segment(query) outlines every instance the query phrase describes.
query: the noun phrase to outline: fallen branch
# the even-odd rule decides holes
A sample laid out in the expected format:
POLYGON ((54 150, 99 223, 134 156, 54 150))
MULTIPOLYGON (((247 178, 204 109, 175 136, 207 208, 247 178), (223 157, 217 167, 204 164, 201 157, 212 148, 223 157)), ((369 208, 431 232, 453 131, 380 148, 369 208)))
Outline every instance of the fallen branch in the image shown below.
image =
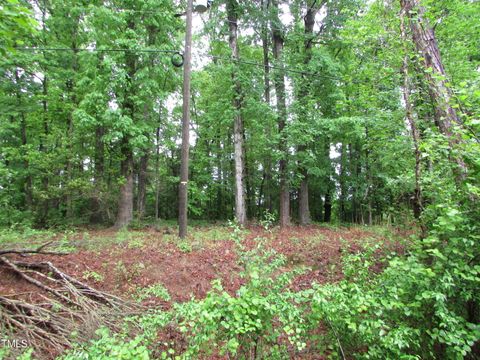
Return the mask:
MULTIPOLYGON (((87 284, 65 273, 48 261, 39 262, 16 261, 0 255, 0 263, 5 269, 17 275, 20 279, 33 285, 41 291, 35 293, 37 301, 31 299, 27 301, 4 296, 0 296, 0 327, 10 333, 22 334, 34 348, 36 352, 50 354, 52 350, 58 354, 72 345, 71 333, 77 333, 75 341, 85 341, 92 337, 96 329, 101 326, 106 326, 113 329, 117 327, 119 317, 142 310, 142 306, 128 302, 114 295, 93 288, 87 284)), ((51 243, 47 243, 34 250, 26 250, 32 254, 48 254, 43 249, 51 243)), ((9 253, 23 255, 22 250, 8 251, 4 250, 1 254, 9 253)))
POLYGON ((59 256, 68 254, 67 252, 49 251, 44 251, 45 248, 53 243, 53 240, 39 246, 38 248, 34 249, 12 249, 0 250, 0 256, 8 254, 17 254, 21 255, 30 254, 36 254, 55 255, 59 255, 59 256))
POLYGON ((48 286, 44 284, 40 281, 28 275, 23 271, 19 269, 16 265, 4 257, 0 257, 0 262, 2 262, 11 270, 17 274, 28 282, 44 290, 53 294, 68 303, 72 303, 74 305, 78 305, 74 301, 67 297, 57 290, 48 286))
POLYGON ((69 283, 75 287, 79 291, 84 295, 98 300, 109 306, 114 307, 118 307, 126 304, 126 302, 120 298, 110 294, 94 289, 88 285, 68 275, 61 271, 57 268, 50 262, 33 263, 17 261, 13 263, 17 266, 27 269, 40 269, 52 274, 52 275, 58 279, 63 280, 64 283, 69 283))

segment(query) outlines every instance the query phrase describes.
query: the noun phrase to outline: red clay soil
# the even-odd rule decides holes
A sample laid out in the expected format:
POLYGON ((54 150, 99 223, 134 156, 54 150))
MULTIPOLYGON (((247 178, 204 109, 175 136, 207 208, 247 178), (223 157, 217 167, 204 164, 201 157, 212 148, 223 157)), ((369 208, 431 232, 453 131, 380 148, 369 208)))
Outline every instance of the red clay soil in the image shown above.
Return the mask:
MULTIPOLYGON (((174 302, 189 300, 193 296, 203 298, 211 287, 211 281, 221 277, 225 290, 233 292, 239 288, 242 280, 237 276, 240 268, 236 262, 235 246, 231 240, 217 241, 211 246, 189 252, 182 252, 176 245, 162 241, 163 234, 154 230, 143 231, 148 238, 145 246, 130 248, 126 245, 114 245, 95 251, 80 250, 64 256, 44 255, 35 255, 21 260, 51 261, 61 270, 88 283, 95 288, 116 294, 127 298, 131 296, 136 287, 144 287, 161 282, 168 290, 174 302), (96 273, 103 276, 103 280, 97 281, 88 277, 88 273, 96 273)), ((254 247, 259 237, 267 238, 269 247, 286 256, 290 266, 304 265, 313 269, 297 279, 299 288, 306 288, 314 281, 321 283, 337 280, 341 277, 339 262, 342 255, 342 249, 347 245, 352 249, 359 248, 362 239, 379 237, 370 232, 359 228, 330 229, 312 225, 308 227, 292 227, 268 233, 259 227, 251 227, 244 243, 249 247, 254 247)), ((21 294, 38 291, 34 286, 18 280, 14 274, 0 267, 0 293, 8 295, 21 294)), ((107 231, 90 232, 90 237, 107 236, 107 231)))
MULTIPOLYGON (((225 289, 233 294, 242 285, 242 279, 237 275, 240 270, 234 248, 234 243, 230 240, 214 241, 209 246, 188 252, 182 252, 176 245, 163 240, 164 232, 153 229, 141 230, 148 240, 144 242, 145 246, 130 248, 126 245, 113 245, 94 251, 80 250, 64 256, 42 255, 21 258, 22 261, 50 261, 62 271, 87 283, 95 288, 118 295, 126 299, 130 299, 136 288, 161 283, 167 288, 173 302, 187 301, 193 296, 198 299, 203 298, 210 289, 212 280, 220 278, 225 289), (103 276, 102 281, 97 281, 87 275, 94 272, 103 276)), ((296 278, 292 286, 296 289, 308 288, 314 282, 321 283, 336 281, 342 277, 340 262, 343 250, 358 251, 363 238, 381 238, 370 231, 358 227, 335 229, 313 225, 306 227, 293 227, 267 232, 260 227, 251 227, 243 243, 248 247, 254 247, 259 237, 267 238, 267 246, 286 256, 289 267, 303 265, 311 268, 306 273, 296 278)), ((0 294, 35 302, 38 293, 38 289, 22 280, 6 269, 0 267, 0 294)), ((143 305, 158 305, 168 308, 171 304, 156 298, 144 299, 143 305)), ((111 235, 108 230, 90 231, 89 238, 111 235)), ((8 255, 12 259, 19 259, 18 255, 8 255)), ((76 242, 81 249, 81 239, 76 242)), ((311 359, 321 357, 306 356, 311 359)))

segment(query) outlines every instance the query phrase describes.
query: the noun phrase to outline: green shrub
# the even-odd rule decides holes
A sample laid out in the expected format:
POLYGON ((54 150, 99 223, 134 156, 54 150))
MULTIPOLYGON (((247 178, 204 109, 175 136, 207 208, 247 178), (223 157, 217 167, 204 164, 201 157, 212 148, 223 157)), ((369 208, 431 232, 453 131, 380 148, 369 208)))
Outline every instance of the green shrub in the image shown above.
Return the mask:
POLYGON ((129 339, 125 336, 118 334, 113 334, 106 328, 101 328, 96 332, 98 339, 90 341, 89 343, 73 349, 60 358, 63 360, 108 360, 112 359, 125 360, 146 360, 151 359, 148 349, 145 344, 145 336, 141 335, 137 336, 133 339, 129 339))
POLYGON ((163 285, 159 283, 160 284, 155 284, 148 287, 142 288, 137 288, 136 292, 134 296, 138 301, 142 301, 150 297, 155 297, 160 298, 166 301, 170 301, 171 297, 167 290, 163 285))
POLYGON ((300 270, 278 274, 281 267, 285 265, 285 258, 263 248, 261 239, 258 239, 258 247, 252 250, 239 252, 240 261, 244 268, 242 274, 247 280, 246 284, 240 288, 234 297, 224 290, 219 280, 214 281, 213 288, 202 301, 193 301, 175 306, 181 329, 190 345, 184 355, 188 358, 198 358, 199 354, 207 356, 212 354, 213 348, 221 354, 244 356, 255 352, 257 358, 285 358, 287 354, 287 343, 280 340, 283 336, 299 351, 305 348, 306 326, 305 316, 306 302, 302 293, 297 294, 288 290, 287 286, 300 270))

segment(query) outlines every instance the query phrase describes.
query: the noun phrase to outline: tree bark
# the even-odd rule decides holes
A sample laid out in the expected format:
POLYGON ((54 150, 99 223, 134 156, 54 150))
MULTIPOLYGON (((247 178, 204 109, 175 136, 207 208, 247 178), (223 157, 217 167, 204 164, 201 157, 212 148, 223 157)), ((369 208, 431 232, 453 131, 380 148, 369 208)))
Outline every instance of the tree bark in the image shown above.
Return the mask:
MULTIPOLYGON (((270 92, 271 88, 270 81, 269 47, 268 28, 268 22, 269 0, 262 0, 261 4, 263 16, 262 23, 262 45, 263 53, 264 75, 264 101, 269 108, 271 104, 270 92)), ((273 210, 272 191, 272 159, 269 151, 266 155, 264 166, 264 182, 261 182, 264 186, 265 209, 271 214, 273 210)), ((271 139, 271 129, 268 125, 265 127, 266 133, 266 138, 271 139)))
POLYGON ((332 207, 331 198, 331 191, 329 190, 328 189, 325 195, 324 208, 324 216, 323 221, 329 223, 331 220, 331 211, 332 207))
MULTIPOLYGON (((403 96, 405 104, 405 115, 410 127, 410 130, 414 147, 415 163, 415 187, 413 201, 413 212, 415 219, 419 220, 423 209, 422 200, 422 194, 420 182, 421 180, 421 154, 419 146, 420 140, 420 136, 416 122, 414 117, 412 105, 410 99, 411 90, 409 74, 408 70, 409 66, 408 59, 408 50, 405 45, 405 53, 403 59, 401 71, 403 76, 403 96)), ((404 42, 406 41, 405 16, 405 12, 401 12, 401 35, 404 42)))
POLYGON ((142 220, 145 214, 146 202, 147 173, 149 157, 149 152, 147 151, 140 159, 138 173, 137 209, 137 213, 138 219, 142 220))
POLYGON ((283 69, 282 55, 283 51, 284 41, 283 33, 281 27, 281 22, 278 14, 279 9, 277 0, 272 0, 273 14, 272 29, 273 51, 273 55, 277 64, 280 69, 275 74, 274 79, 277 102, 278 122, 278 131, 280 135, 279 148, 281 158, 279 162, 280 180, 280 211, 279 218, 280 226, 283 227, 290 225, 290 199, 288 179, 288 162, 287 135, 285 130, 287 119, 286 99, 285 90, 285 73, 283 69))
POLYGON ((129 225, 133 218, 133 154, 131 150, 128 137, 124 136, 122 143, 122 154, 123 158, 121 164, 121 173, 125 182, 121 185, 117 216, 114 226, 115 229, 120 229, 129 225))
MULTIPOLYGON (((155 220, 159 220, 159 204, 160 184, 159 161, 160 159, 160 147, 159 143, 160 139, 160 125, 156 130, 156 147, 155 168, 155 220)), ((162 107, 161 105, 160 108, 160 112, 161 114, 162 107)))
MULTIPOLYGON (((128 226, 133 219, 133 194, 134 190, 133 171, 133 152, 131 147, 129 134, 123 134, 121 146, 122 159, 121 164, 121 174, 125 182, 121 185, 118 206, 118 211, 114 228, 119 229, 128 226)), ((123 103, 124 111, 131 117, 133 124, 135 121, 134 86, 134 79, 136 71, 136 62, 135 55, 130 52, 126 52, 125 56, 127 76, 127 84, 124 105, 123 103)), ((134 30, 136 25, 132 16, 127 23, 128 30, 134 30)))
MULTIPOLYGON (((304 44, 304 57, 303 62, 305 66, 308 66, 312 58, 312 43, 315 37, 313 32, 315 23, 315 17, 320 7, 324 5, 322 0, 317 6, 317 1, 315 0, 311 4, 307 4, 307 11, 304 17, 304 33, 305 37, 304 44)), ((302 177, 299 190, 299 219, 300 225, 306 225, 311 222, 311 218, 309 204, 309 195, 308 170, 306 166, 299 161, 299 171, 302 177)), ((301 120, 306 122, 307 112, 308 112, 306 102, 309 90, 308 87, 310 81, 304 74, 300 80, 299 98, 301 105, 301 120)), ((308 144, 302 143, 297 148, 299 154, 305 154, 308 144)))
MULTIPOLYGON (((40 137, 39 150, 42 153, 47 153, 47 145, 49 133, 48 112, 48 79, 46 65, 42 70, 43 74, 42 85, 42 106, 43 110, 42 117, 44 134, 40 137)), ((44 193, 44 199, 42 200, 40 205, 38 222, 41 227, 46 226, 50 203, 48 191, 49 191, 49 178, 47 169, 43 169, 45 173, 42 177, 42 190, 44 193)), ((41 10, 42 14, 42 18, 41 22, 42 26, 42 43, 45 47, 47 45, 46 36, 46 26, 45 22, 47 17, 47 12, 46 3, 44 2, 41 10)), ((43 57, 46 64, 48 63, 47 52, 43 51, 43 57)))
MULTIPOLYGON (((372 225, 372 197, 371 190, 373 187, 372 175, 370 169, 370 164, 369 159, 370 151, 367 146, 365 150, 365 162, 366 184, 366 189, 365 194, 363 200, 367 201, 368 221, 368 225, 372 225)), ((365 137, 366 141, 369 141, 369 130, 367 126, 365 128, 365 137)))
POLYGON ((347 194, 346 177, 347 177, 346 172, 346 146, 343 142, 341 145, 340 169, 339 179, 340 191, 339 201, 340 209, 340 218, 341 222, 346 221, 346 215, 345 206, 347 194))
MULTIPOLYGON (((402 11, 408 17, 412 34, 412 38, 417 50, 422 56, 425 69, 425 76, 428 81, 430 94, 435 105, 435 119, 440 131, 447 139, 451 150, 456 149, 458 144, 462 141, 461 138, 455 129, 455 125, 462 126, 462 123, 451 103, 452 96, 452 92, 448 85, 445 70, 441 58, 440 53, 434 32, 425 16, 425 9, 420 4, 420 0, 400 0, 402 11)), ((467 167, 461 156, 456 155, 452 155, 452 159, 456 164, 457 168, 456 171, 457 182, 460 182, 466 178, 467 171, 467 167)))
POLYGON ((102 125, 98 125, 95 130, 95 141, 94 164, 94 192, 93 196, 91 200, 91 209, 90 222, 95 223, 101 223, 103 220, 101 204, 100 200, 101 194, 102 182, 104 174, 105 160, 104 149, 104 145, 103 138, 105 131, 104 127, 102 125))
MULTIPOLYGON (((47 153, 46 143, 48 140, 49 131, 48 116, 48 102, 47 98, 48 94, 48 79, 45 74, 42 83, 42 92, 43 98, 42 102, 43 110, 43 120, 44 134, 43 139, 41 139, 39 148, 40 152, 47 153)), ((49 210, 49 204, 50 204, 48 192, 49 188, 49 178, 48 173, 46 170, 42 180, 42 189, 45 193, 45 197, 42 202, 41 206, 40 219, 40 226, 46 226, 47 219, 49 210)))
POLYGON ((21 88, 20 77, 17 69, 15 72, 15 80, 17 87, 17 91, 16 93, 18 110, 20 111, 20 119, 21 139, 23 159, 23 164, 25 173, 26 173, 23 187, 25 196, 24 201, 26 210, 31 210, 33 205, 32 184, 32 177, 30 173, 29 164, 26 146, 27 144, 27 137, 26 120, 25 113, 23 109, 23 102, 21 94, 21 88))
POLYGON ((78 51, 76 41, 75 39, 78 31, 78 20, 75 24, 73 34, 75 35, 71 45, 73 59, 72 60, 72 79, 67 79, 67 88, 70 94, 70 100, 73 106, 68 115, 67 136, 67 152, 68 154, 66 167, 67 183, 67 193, 65 197, 66 201, 66 215, 67 219, 71 219, 73 215, 73 203, 71 190, 68 189, 68 185, 73 179, 73 163, 72 159, 73 155, 73 134, 74 130, 73 117, 73 112, 78 104, 76 95, 75 82, 74 78, 79 68, 77 56, 78 51))
POLYGON ((187 234, 188 193, 188 179, 189 157, 189 136, 190 114, 190 88, 191 66, 192 23, 193 0, 187 0, 186 23, 185 46, 184 56, 183 103, 182 134, 181 164, 180 169, 179 200, 179 212, 178 216, 179 220, 179 238, 185 238, 187 234))
POLYGON ((335 185, 331 180, 335 172, 332 166, 330 156, 330 152, 331 142, 330 138, 326 137, 323 146, 323 151, 324 157, 327 161, 328 165, 328 170, 324 179, 326 188, 325 191, 323 207, 323 222, 331 222, 332 198, 332 192, 335 193, 335 185))
MULTIPOLYGON (((234 151, 235 173, 235 218, 239 224, 244 225, 247 220, 245 194, 244 175, 245 171, 244 154, 244 126, 241 112, 242 104, 242 91, 240 82, 236 75, 238 69, 235 69, 232 75, 234 86, 234 97, 233 101, 234 111, 234 151)), ((237 31, 238 27, 237 20, 238 4, 236 0, 228 0, 227 5, 227 15, 229 26, 229 45, 232 52, 232 57, 235 61, 239 61, 239 49, 237 39, 237 31)))

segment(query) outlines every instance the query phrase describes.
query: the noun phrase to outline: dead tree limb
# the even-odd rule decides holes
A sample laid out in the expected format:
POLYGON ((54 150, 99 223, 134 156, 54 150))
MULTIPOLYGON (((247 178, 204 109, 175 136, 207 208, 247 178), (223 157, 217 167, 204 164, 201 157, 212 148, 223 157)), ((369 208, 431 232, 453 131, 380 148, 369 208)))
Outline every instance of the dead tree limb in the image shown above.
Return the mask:
MULTIPOLYGON (((21 299, 16 299, 12 296, 0 295, 0 330, 13 334, 20 334, 29 341, 30 345, 34 347, 36 352, 49 354, 53 351, 58 354, 72 345, 71 335, 73 331, 78 334, 74 341, 85 341, 92 337, 97 327, 104 326, 114 329, 118 327, 119 317, 142 310, 142 306, 125 301, 114 295, 97 290, 62 271, 49 261, 40 262, 18 261, 0 255, 0 263, 6 271, 14 273, 22 280, 34 285, 39 291, 35 293, 35 297, 27 300, 21 299)), ((43 249, 51 243, 47 243, 34 250, 26 250, 31 254, 47 254, 43 249)), ((22 255, 22 250, 4 251, 0 254, 17 254, 22 255)))
POLYGON ((65 255, 69 254, 67 252, 49 251, 44 251, 45 248, 53 243, 53 240, 40 245, 38 248, 34 249, 8 249, 0 250, 0 256, 8 254, 18 254, 20 255, 33 254, 58 255, 65 255))

